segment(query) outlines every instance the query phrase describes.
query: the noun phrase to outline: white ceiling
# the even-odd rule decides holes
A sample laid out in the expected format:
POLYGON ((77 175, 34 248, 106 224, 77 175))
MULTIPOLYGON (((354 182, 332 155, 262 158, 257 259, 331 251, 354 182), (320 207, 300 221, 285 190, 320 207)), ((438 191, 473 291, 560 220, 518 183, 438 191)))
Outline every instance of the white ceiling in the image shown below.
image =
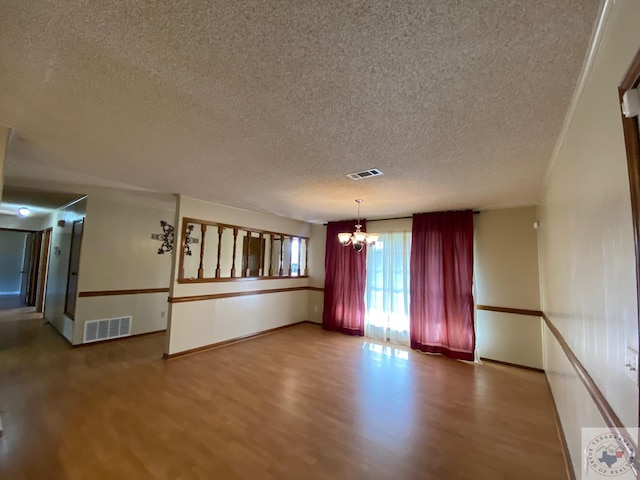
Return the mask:
POLYGON ((573 92, 601 4, 599 0, 533 1, 498 0, 372 1, 327 0, 320 2, 246 1, 106 2, 55 1, 45 2, 8 1, 0 3, 0 123, 15 128, 5 168, 6 183, 50 187, 50 183, 89 183, 183 194, 215 202, 311 221, 353 218, 356 198, 364 198, 363 215, 372 218, 443 209, 502 207, 537 203, 545 171, 573 92), (383 171, 382 177, 352 182, 345 174, 375 166, 383 171))

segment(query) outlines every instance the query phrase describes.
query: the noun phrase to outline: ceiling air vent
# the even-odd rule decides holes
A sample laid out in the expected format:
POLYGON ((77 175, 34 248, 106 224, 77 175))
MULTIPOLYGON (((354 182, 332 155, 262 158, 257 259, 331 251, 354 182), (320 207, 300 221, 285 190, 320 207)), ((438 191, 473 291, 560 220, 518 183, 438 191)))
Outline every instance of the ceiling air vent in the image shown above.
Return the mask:
POLYGON ((365 178, 383 175, 383 172, 376 168, 371 169, 358 172, 347 174, 347 176, 353 180, 359 180, 365 178))

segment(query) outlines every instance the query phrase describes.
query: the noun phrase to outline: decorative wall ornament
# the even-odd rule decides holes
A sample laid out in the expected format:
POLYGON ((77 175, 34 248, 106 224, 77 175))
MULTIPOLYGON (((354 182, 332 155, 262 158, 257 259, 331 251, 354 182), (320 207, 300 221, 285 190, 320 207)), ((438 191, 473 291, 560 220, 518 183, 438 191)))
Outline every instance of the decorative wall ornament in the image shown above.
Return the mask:
POLYGON ((173 250, 174 238, 174 227, 166 222, 167 221, 161 220, 160 224, 163 230, 163 234, 152 234, 152 239, 159 240, 163 242, 158 250, 157 254, 164 254, 173 250))
POLYGON ((187 225, 186 232, 184 248, 184 254, 190 256, 192 255, 192 252, 190 248, 190 245, 196 243, 193 238, 190 237, 191 233, 194 229, 194 225, 187 225))

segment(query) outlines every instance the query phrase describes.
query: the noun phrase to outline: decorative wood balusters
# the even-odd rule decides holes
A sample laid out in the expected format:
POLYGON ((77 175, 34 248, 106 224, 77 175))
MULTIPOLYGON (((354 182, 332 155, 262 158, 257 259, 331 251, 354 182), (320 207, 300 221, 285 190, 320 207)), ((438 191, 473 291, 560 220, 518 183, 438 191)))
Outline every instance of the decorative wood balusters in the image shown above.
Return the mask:
POLYGON ((197 283, 239 280, 308 277, 307 261, 308 255, 308 238, 278 232, 274 232, 183 217, 182 228, 182 249, 176 252, 180 255, 178 283, 197 283))

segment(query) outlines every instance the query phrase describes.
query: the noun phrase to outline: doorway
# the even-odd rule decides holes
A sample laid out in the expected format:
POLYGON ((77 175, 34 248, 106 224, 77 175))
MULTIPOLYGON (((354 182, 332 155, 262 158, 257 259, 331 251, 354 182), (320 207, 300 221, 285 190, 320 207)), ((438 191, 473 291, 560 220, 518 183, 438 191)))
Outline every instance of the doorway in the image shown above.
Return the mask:
POLYGON ((72 230, 68 272, 67 281, 64 314, 72 320, 76 319, 75 318, 76 301, 77 293, 79 264, 84 218, 73 222, 72 230))
POLYGON ((34 246, 34 233, 26 233, 24 240, 24 245, 22 251, 22 263, 20 273, 21 278, 20 293, 21 300, 26 305, 28 305, 30 281, 30 271, 34 262, 32 256, 34 252, 33 246, 34 246))
MULTIPOLYGON (((621 109, 622 120, 626 151, 629 179, 635 243, 636 277, 636 293, 638 304, 640 306, 640 124, 638 120, 638 112, 626 116, 621 109)), ((622 105, 624 95, 628 92, 634 90, 637 95, 640 88, 640 50, 638 50, 618 88, 620 104, 622 105)), ((638 317, 638 340, 640 344, 640 311, 638 317)), ((639 392, 638 405, 638 417, 640 420, 640 394, 639 392)))
POLYGON ((31 232, 22 230, 2 229, 0 232, 0 308, 18 308, 26 305, 25 293, 28 279, 24 274, 25 262, 29 262, 25 251, 28 244, 28 236, 31 232))
POLYGON ((0 309, 21 309, 33 307, 36 312, 42 312, 44 300, 44 291, 46 287, 46 272, 48 264, 51 229, 37 232, 17 229, 6 229, 0 228, 0 309))
POLYGON ((37 296, 35 305, 36 312, 44 312, 44 301, 46 290, 48 269, 49 265, 50 250, 51 240, 52 228, 48 228, 43 233, 40 267, 38 272, 37 289, 37 296))
POLYGON ((23 289, 26 305, 31 306, 35 306, 38 292, 38 281, 42 250, 43 231, 28 234, 26 239, 25 252, 25 260, 23 266, 23 281, 26 287, 23 289))
POLYGON ((367 248, 366 268, 365 313, 365 336, 380 341, 410 346, 409 299, 409 264, 411 248, 411 232, 395 232, 393 233, 382 233, 374 245, 367 248))

